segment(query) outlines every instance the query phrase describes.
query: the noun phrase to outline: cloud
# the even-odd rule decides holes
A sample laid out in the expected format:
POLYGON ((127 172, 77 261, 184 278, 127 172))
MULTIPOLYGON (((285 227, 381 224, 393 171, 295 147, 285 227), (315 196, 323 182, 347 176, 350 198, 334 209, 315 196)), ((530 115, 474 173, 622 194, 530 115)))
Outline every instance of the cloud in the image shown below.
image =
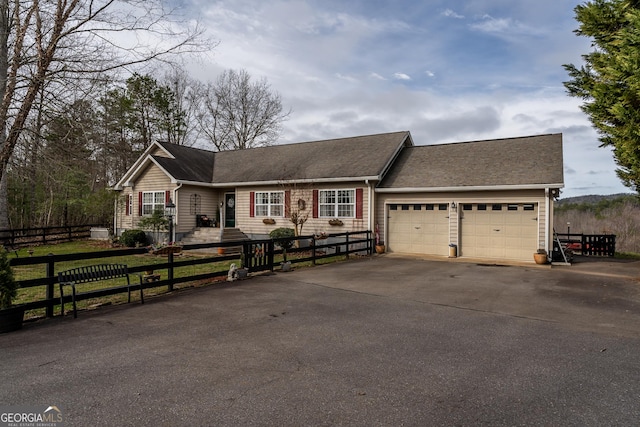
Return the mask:
POLYGON ((411 77, 408 75, 404 73, 403 73, 398 72, 394 73, 394 78, 398 80, 407 80, 405 81, 411 80, 411 77))
POLYGON ((470 29, 482 32, 496 35, 505 34, 530 35, 540 35, 541 31, 533 28, 519 21, 512 18, 495 18, 489 14, 485 14, 478 18, 476 23, 470 25, 470 29))
POLYGON ((458 14, 452 10, 451 9, 447 9, 442 12, 442 14, 443 16, 451 18, 459 19, 463 19, 466 18, 462 15, 458 14))
POLYGON ((189 67, 188 73, 204 81, 213 80, 223 70, 245 68, 254 78, 264 77, 281 96, 284 107, 294 112, 284 124, 280 142, 296 142, 404 130, 410 130, 417 145, 563 132, 566 196, 597 191, 588 186, 595 180, 604 188, 623 189, 615 173, 615 163, 610 152, 599 147, 598 136, 579 107, 580 102, 567 96, 561 82, 568 78, 560 64, 581 61, 580 54, 590 51, 589 43, 571 32, 577 26, 572 9, 582 0, 543 0, 520 2, 504 0, 476 0, 472 2, 407 2, 352 0, 348 2, 313 2, 305 0, 217 0, 213 2, 185 0, 185 8, 190 8, 193 16, 201 16, 212 38, 221 41, 210 56, 189 67), (603 171, 596 180, 588 171, 603 171))

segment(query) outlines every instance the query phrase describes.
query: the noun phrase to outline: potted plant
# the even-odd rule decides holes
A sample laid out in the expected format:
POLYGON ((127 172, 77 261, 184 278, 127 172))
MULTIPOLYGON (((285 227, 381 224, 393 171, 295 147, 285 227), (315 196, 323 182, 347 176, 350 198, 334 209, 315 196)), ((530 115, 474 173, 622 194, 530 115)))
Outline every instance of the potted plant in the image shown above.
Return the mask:
POLYGON ((6 251, 4 247, 0 247, 0 333, 17 330, 21 328, 25 310, 21 307, 13 307, 13 300, 17 295, 18 285, 14 278, 13 272, 10 266, 6 251))
POLYGON ((328 221, 331 226, 342 226, 343 224, 343 222, 339 219, 332 219, 328 221))
POLYGON ((542 249, 538 249, 536 253, 533 254, 535 263, 541 265, 546 264, 548 260, 547 258, 547 254, 546 250, 542 249))
POLYGON ((379 226, 376 222, 375 233, 375 241, 376 239, 375 247, 376 253, 381 254, 385 252, 385 248, 384 244, 385 243, 380 240, 379 230, 379 226))
POLYGON ((287 249, 290 249, 293 245, 293 240, 295 236, 295 231, 289 228, 281 227, 273 230, 269 233, 270 237, 274 240, 274 243, 282 249, 283 257, 283 261, 281 264, 282 271, 289 271, 291 268, 291 262, 287 260, 287 249))

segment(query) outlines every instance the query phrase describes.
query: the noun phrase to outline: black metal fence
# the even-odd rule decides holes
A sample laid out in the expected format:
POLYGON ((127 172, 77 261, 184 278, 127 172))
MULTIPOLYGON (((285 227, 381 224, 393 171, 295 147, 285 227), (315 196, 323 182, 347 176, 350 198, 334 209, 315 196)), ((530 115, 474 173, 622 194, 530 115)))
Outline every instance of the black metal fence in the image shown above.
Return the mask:
MULTIPOLYGON (((233 261, 244 264, 250 272, 271 271, 277 266, 276 255, 282 255, 282 250, 277 247, 272 239, 184 245, 182 251, 212 252, 211 256, 184 260, 176 259, 172 252, 167 253, 167 262, 134 266, 129 266, 128 272, 141 274, 149 270, 167 270, 167 279, 131 285, 131 291, 150 288, 166 287, 171 292, 176 284, 219 278, 227 275, 228 270, 215 270, 205 273, 175 277, 175 271, 182 267, 233 261), (218 248, 228 248, 230 253, 224 255, 212 255, 218 248), (237 248, 241 250, 232 251, 237 248)), ((67 269, 57 267, 61 262, 87 261, 85 265, 104 263, 108 258, 148 254, 149 248, 135 248, 131 249, 117 249, 97 252, 31 257, 9 258, 12 267, 36 265, 45 265, 44 276, 38 278, 18 281, 21 288, 44 287, 46 291, 46 298, 28 302, 19 306, 27 310, 45 308, 46 316, 51 318, 54 314, 54 308, 61 303, 60 298, 55 296, 55 286, 58 281, 56 270, 67 269)), ((294 247, 287 250, 287 254, 296 256, 288 259, 292 264, 307 262, 314 264, 319 260, 340 255, 348 258, 352 254, 369 255, 373 254, 373 237, 370 230, 332 234, 320 237, 314 236, 301 236, 290 239, 295 242, 294 247)), ((77 301, 106 296, 127 292, 127 286, 112 288, 98 289, 78 295, 77 301)), ((65 296, 64 303, 71 302, 71 296, 65 296)))
POLYGON ((90 237, 90 231, 92 227, 96 227, 98 225, 82 225, 78 226, 65 226, 43 227, 15 229, 0 229, 0 245, 4 246, 8 249, 13 249, 40 244, 58 243, 60 242, 86 238, 90 237))
POLYGON ((558 239, 565 247, 573 251, 573 253, 591 256, 607 256, 611 257, 615 256, 616 242, 616 235, 591 235, 574 233, 568 234, 557 233, 558 239))

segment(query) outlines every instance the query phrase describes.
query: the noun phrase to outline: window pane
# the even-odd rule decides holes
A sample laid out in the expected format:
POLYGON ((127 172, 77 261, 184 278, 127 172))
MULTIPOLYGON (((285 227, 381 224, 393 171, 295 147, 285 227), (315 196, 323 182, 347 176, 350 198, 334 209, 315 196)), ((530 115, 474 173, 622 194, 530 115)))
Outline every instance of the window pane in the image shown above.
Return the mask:
POLYGON ((352 190, 339 190, 338 193, 338 203, 353 203, 353 195, 354 191, 352 190))
POLYGON ((324 191, 320 191, 319 196, 320 194, 320 203, 335 203, 335 199, 336 195, 334 190, 322 190, 324 191))
POLYGON ((334 205, 320 205, 319 214, 322 217, 334 217, 335 215, 334 205))
POLYGON ((351 205, 339 205, 338 208, 338 216, 341 217, 352 217, 353 215, 353 206, 351 205))
POLYGON ((261 193, 256 193, 256 204, 264 204, 268 203, 268 193, 259 192, 261 193))
POLYGON ((164 192, 155 192, 154 195, 154 200, 155 204, 160 204, 164 206, 165 196, 164 192))
POLYGON ((282 205, 272 205, 271 208, 271 216, 280 217, 284 216, 283 212, 283 208, 282 205))
POLYGON ((271 203, 274 204, 281 204, 283 203, 283 199, 282 194, 281 192, 274 192, 276 193, 271 193, 271 203))
POLYGON ((259 205, 255 207, 255 215, 260 216, 268 216, 268 206, 264 205, 259 205))

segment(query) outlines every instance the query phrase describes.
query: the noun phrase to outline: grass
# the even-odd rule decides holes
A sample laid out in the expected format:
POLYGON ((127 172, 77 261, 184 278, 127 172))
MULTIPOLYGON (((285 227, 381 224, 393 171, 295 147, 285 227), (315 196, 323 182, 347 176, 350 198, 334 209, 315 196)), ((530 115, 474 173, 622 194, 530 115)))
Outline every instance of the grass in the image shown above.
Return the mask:
MULTIPOLYGON (((101 242, 91 241, 78 241, 51 245, 46 245, 20 249, 17 255, 21 257, 36 256, 42 256, 50 254, 63 254, 97 252, 112 249, 109 245, 101 242), (29 253, 30 248, 33 252, 29 253)), ((190 266, 178 267, 174 269, 174 278, 180 278, 215 271, 226 272, 233 261, 223 261, 190 266)), ((152 266, 156 264, 163 264, 167 262, 167 257, 147 254, 105 258, 104 263, 118 263, 125 264, 130 267, 143 266, 152 266)), ((46 277, 46 264, 13 267, 15 280, 26 280, 46 277)), ((26 288, 20 288, 14 303, 19 304, 46 299, 46 285, 26 288)), ((114 304, 127 302, 126 292, 109 296, 81 301, 77 304, 80 309, 95 305, 114 304)), ((126 286, 126 278, 87 283, 77 286, 78 292, 122 286, 126 286)), ((99 259, 61 262, 55 264, 55 272, 100 263, 99 259)), ((183 260, 205 258, 211 255, 195 254, 184 253, 174 258, 176 262, 183 260)), ((168 292, 166 287, 159 287, 145 290, 145 296, 155 295, 168 292)), ((35 318, 44 316, 45 309, 29 310, 25 315, 26 318, 35 318)), ((154 269, 154 273, 159 274, 162 279, 167 279, 168 269, 154 269)), ((189 282, 175 285, 174 289, 204 284, 189 282)), ((59 288, 56 284, 54 288, 54 298, 60 298, 59 288)), ((139 278, 134 275, 130 277, 132 285, 139 283, 139 278)), ((132 292, 132 301, 140 295, 132 292)), ((71 304, 66 304, 65 311, 71 308, 71 304)), ((54 310, 59 313, 59 306, 54 310)))
MULTIPOLYGON (((22 257, 94 252, 109 250, 111 247, 108 243, 86 240, 18 249, 17 256, 22 257)), ((238 259, 174 268, 174 278, 187 277, 212 272, 220 272, 224 274, 229 270, 231 263, 241 264, 239 254, 238 259)), ((167 257, 147 254, 105 258, 104 263, 118 263, 125 264, 130 267, 149 266, 167 263, 167 257)), ((16 280, 26 280, 46 277, 46 264, 12 267, 16 280)), ((46 286, 39 286, 18 289, 18 296, 13 303, 19 304, 46 299, 46 286)), ((127 297, 127 292, 99 298, 85 300, 78 302, 78 309, 84 309, 94 306, 126 303, 127 297)), ((87 283, 76 286, 78 292, 122 286, 126 286, 126 278, 114 279, 113 280, 87 283)), ((55 264, 55 272, 101 263, 99 259, 61 262, 55 264)), ((200 253, 192 253, 186 251, 174 257, 175 263, 183 260, 209 258, 213 256, 200 253)), ((178 289, 199 286, 204 286, 221 281, 213 279, 204 281, 175 284, 174 289, 178 289)), ((168 288, 163 286, 144 290, 145 297, 166 293, 168 288)), ((26 319, 44 317, 46 309, 28 310, 25 315, 26 319)), ((336 262, 345 259, 344 254, 318 260, 316 264, 324 264, 336 262)), ((292 260, 309 256, 309 253, 288 253, 288 259, 292 260)), ((160 274, 161 279, 167 279, 168 269, 154 269, 154 274, 160 274)), ((310 261, 295 264, 296 268, 310 267, 314 264, 310 261)), ((54 298, 60 298, 59 286, 55 285, 54 290, 54 298)), ((131 279, 132 286, 140 282, 138 277, 132 274, 131 279)), ((132 292, 132 301, 137 301, 140 293, 132 292)), ((275 260, 276 264, 283 260, 281 256, 276 256, 275 260)), ((65 304, 65 313, 71 309, 71 304, 65 304)), ((53 308, 56 314, 60 312, 59 305, 53 308)), ((15 256, 13 252, 9 256, 15 256)))
POLYGON ((628 252, 616 252, 615 254, 615 258, 622 259, 640 259, 640 254, 636 253, 628 252))

